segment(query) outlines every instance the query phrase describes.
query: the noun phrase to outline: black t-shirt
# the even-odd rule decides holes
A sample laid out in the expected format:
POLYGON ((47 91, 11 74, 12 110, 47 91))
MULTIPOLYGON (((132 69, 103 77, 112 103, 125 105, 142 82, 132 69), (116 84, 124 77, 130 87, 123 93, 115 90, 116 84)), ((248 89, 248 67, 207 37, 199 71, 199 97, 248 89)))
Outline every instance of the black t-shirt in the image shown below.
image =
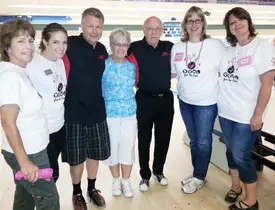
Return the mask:
POLYGON ((78 36, 72 36, 68 38, 68 47, 67 54, 70 64, 70 70, 68 80, 67 91, 65 101, 65 119, 66 123, 75 124, 91 124, 104 121, 106 118, 105 104, 102 95, 102 76, 105 69, 105 60, 108 56, 105 46, 98 41, 95 48, 86 41, 81 34, 78 36))
POLYGON ((137 62, 139 70, 139 77, 138 88, 142 90, 154 93, 158 93, 165 92, 170 90, 171 82, 171 73, 170 56, 173 43, 169 41, 162 41, 160 40, 156 48, 153 47, 147 43, 144 36, 142 40, 131 43, 130 47, 128 51, 128 55, 133 54, 137 62))

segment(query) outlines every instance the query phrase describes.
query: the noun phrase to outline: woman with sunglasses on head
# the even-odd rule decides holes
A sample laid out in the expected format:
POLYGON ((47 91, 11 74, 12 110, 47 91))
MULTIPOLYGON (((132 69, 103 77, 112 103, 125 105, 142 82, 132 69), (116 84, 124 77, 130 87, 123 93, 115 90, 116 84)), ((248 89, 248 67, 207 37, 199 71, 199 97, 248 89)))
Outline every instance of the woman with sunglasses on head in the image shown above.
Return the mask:
POLYGON ((59 174, 58 158, 63 147, 65 135, 64 126, 64 107, 63 103, 65 98, 67 81, 65 69, 62 58, 67 49, 67 37, 68 37, 66 29, 61 25, 57 23, 50 23, 43 30, 39 49, 41 50, 40 54, 35 54, 34 57, 27 67, 27 73, 37 91, 42 98, 44 103, 44 113, 46 114, 48 126, 50 134, 50 142, 47 147, 47 150, 51 167, 53 170, 53 176, 55 181, 57 181, 59 174))
POLYGON ((112 196, 119 196, 122 194, 126 197, 132 197, 134 194, 130 181, 130 177, 133 164, 135 160, 135 145, 137 129, 136 106, 134 87, 136 79, 136 68, 134 64, 128 61, 125 57, 131 42, 130 33, 123 29, 115 29, 110 35, 109 40, 110 42, 111 54, 105 62, 105 70, 102 79, 102 86, 103 96, 106 105, 107 121, 110 137, 111 151, 111 155, 105 162, 109 167, 113 177, 112 190, 112 196))
POLYGON ((50 166, 46 148, 49 142, 49 135, 46 118, 43 112, 43 103, 33 86, 26 73, 26 66, 32 60, 35 49, 34 45, 35 31, 33 27, 29 22, 19 19, 15 19, 7 22, 1 25, 0 38, 0 55, 1 59, 0 68, 0 108, 1 122, 3 129, 3 145, 2 153, 6 161, 13 171, 16 188, 14 197, 13 210, 35 210, 40 210, 44 209, 51 210, 60 210, 59 196, 53 179, 48 175, 46 180, 42 179, 40 170, 44 169, 48 170, 50 166), (22 174, 24 178, 20 179, 18 175, 22 174))
POLYGON ((225 47, 220 40, 210 38, 206 33, 206 29, 207 25, 205 16, 203 12, 200 8, 193 6, 186 13, 181 25, 183 36, 182 40, 173 46, 171 54, 172 77, 174 73, 178 80, 177 86, 180 109, 190 142, 191 154, 193 169, 193 173, 182 181, 182 190, 186 193, 190 194, 195 192, 204 186, 211 155, 212 151, 212 133, 217 113, 217 101, 219 85, 218 84, 218 69, 222 56, 225 51, 225 47))
POLYGON ((226 38, 232 47, 226 53, 222 60, 220 67, 220 89, 218 101, 219 119, 227 149, 226 153, 232 181, 231 190, 225 195, 225 200, 230 203, 235 203, 228 208, 231 210, 239 210, 243 209, 252 210, 259 210, 259 205, 256 199, 256 190, 257 176, 256 169, 251 156, 251 153, 256 140, 259 135, 263 120, 265 109, 269 101, 274 80, 275 72, 274 56, 272 52, 272 45, 266 40, 259 37, 256 32, 249 13, 242 8, 237 7, 228 11, 225 16, 223 24, 226 30, 226 38), (243 192, 239 181, 243 182, 246 194, 242 200, 236 203, 238 197, 243 192))

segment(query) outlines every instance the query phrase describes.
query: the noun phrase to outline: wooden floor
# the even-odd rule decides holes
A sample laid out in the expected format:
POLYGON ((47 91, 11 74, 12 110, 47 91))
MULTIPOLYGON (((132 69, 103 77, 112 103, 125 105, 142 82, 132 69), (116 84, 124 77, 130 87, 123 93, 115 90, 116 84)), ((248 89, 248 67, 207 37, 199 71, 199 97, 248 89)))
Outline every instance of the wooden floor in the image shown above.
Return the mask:
MULTIPOLYGON (((111 190, 112 179, 108 169, 105 165, 101 164, 99 171, 96 185, 102 192, 106 200, 107 204, 106 210, 184 210, 224 210, 228 209, 228 205, 223 199, 230 186, 230 176, 213 165, 210 165, 208 176, 208 181, 204 188, 203 188, 196 193, 191 195, 187 195, 181 192, 181 188, 180 181, 185 177, 192 173, 189 148, 183 143, 182 138, 185 128, 179 115, 178 104, 175 100, 175 117, 170 148, 165 169, 165 174, 169 180, 169 185, 166 187, 159 186, 154 179, 151 180, 151 187, 149 191, 145 193, 138 192, 138 184, 140 180, 137 161, 134 166, 131 179, 135 194, 134 198, 127 199, 122 196, 117 198, 112 197, 111 190)), ((263 172, 259 173, 258 198, 260 204, 261 210, 275 210, 275 172, 265 167, 263 172)), ((1 155, 0 160, 0 210, 10 210, 12 207, 14 188, 11 171, 6 164, 1 155)), ((72 210, 71 200, 72 190, 68 166, 65 164, 61 164, 61 175, 57 184, 60 195, 61 210, 72 210)), ((275 108, 270 107, 268 120, 265 126, 267 131, 272 132, 272 129, 275 130, 274 125, 270 119, 275 116, 275 108)), ((87 183, 85 173, 82 180, 82 186, 84 193, 86 193, 87 183)), ((88 209, 96 209, 94 206, 90 205, 88 209)), ((275 102, 272 102, 273 107, 275 107, 275 102)))

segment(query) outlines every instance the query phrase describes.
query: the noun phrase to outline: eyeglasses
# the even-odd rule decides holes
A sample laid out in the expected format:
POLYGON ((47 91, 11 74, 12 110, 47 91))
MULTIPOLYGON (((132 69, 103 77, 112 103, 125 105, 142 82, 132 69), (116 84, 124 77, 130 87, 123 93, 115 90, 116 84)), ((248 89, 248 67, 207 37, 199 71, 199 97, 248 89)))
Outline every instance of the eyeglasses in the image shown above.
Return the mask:
POLYGON ((149 27, 147 27, 144 29, 148 31, 146 32, 152 33, 153 32, 157 33, 161 33, 163 29, 162 27, 153 28, 149 27))
POLYGON ((115 43, 114 43, 114 46, 120 48, 126 48, 130 45, 127 44, 115 43))
POLYGON ((189 19, 191 20, 187 20, 186 24, 187 22, 187 25, 193 25, 195 23, 197 25, 202 23, 202 20, 200 19, 193 20, 189 19))

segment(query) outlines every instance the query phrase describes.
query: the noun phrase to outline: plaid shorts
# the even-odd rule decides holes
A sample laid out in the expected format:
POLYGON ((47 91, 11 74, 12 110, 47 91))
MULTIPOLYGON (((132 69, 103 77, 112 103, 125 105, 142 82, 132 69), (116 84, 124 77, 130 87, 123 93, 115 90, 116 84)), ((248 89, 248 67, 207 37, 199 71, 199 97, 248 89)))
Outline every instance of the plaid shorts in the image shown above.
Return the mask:
POLYGON ((97 123, 91 125, 73 124, 65 124, 66 134, 65 143, 62 152, 62 162, 67 162, 71 166, 76 166, 86 161, 86 159, 101 160, 106 160, 110 155, 110 140, 108 127, 105 119, 103 122, 97 123))

